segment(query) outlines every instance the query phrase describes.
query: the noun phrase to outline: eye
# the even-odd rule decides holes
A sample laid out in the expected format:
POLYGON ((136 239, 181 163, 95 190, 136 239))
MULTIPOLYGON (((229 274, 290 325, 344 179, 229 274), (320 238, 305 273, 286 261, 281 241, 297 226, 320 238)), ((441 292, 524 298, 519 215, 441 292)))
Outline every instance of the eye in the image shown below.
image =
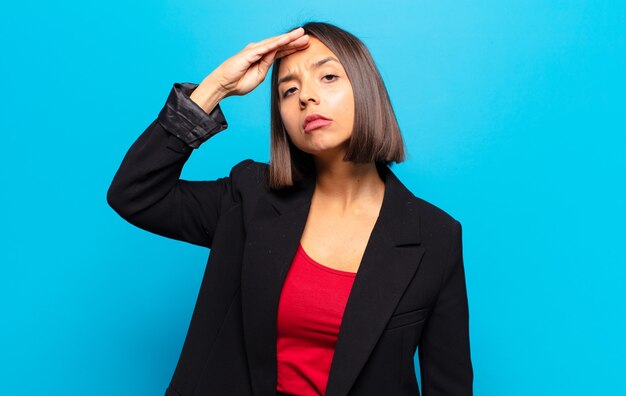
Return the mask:
MULTIPOLYGON (((322 79, 329 77, 331 78, 326 81, 334 81, 339 76, 332 74, 327 74, 322 77, 322 79)), ((282 97, 285 98, 290 95, 291 92, 297 88, 293 87, 288 89, 283 93, 282 97)))
POLYGON ((291 87, 293 88, 290 88, 283 93, 283 98, 287 97, 292 91, 293 90, 295 90, 295 87, 291 87))

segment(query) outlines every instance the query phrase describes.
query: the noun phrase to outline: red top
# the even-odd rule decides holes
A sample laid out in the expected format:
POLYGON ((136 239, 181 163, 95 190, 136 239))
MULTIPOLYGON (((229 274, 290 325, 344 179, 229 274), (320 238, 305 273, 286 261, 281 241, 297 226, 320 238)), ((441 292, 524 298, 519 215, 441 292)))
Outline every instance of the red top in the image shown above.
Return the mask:
POLYGON ((279 302, 277 325, 277 391, 305 396, 313 395, 317 396, 325 394, 329 371, 345 307, 356 273, 334 269, 318 263, 307 255, 300 243, 298 249, 285 280, 279 302))

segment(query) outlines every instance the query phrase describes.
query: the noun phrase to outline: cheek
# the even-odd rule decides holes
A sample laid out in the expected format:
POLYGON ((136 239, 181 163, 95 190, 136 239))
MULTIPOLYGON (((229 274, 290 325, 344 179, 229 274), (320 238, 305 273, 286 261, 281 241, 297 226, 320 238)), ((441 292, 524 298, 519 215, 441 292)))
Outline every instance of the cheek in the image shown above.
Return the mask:
POLYGON ((343 122, 347 126, 351 126, 348 124, 352 124, 354 117, 354 102, 353 95, 351 91, 343 91, 336 94, 334 106, 338 109, 342 109, 339 113, 343 122))
POLYGON ((287 133, 292 141, 294 140, 294 136, 297 137, 299 129, 298 122, 298 117, 294 115, 288 111, 283 111, 281 108, 280 112, 281 118, 287 132, 287 133))
POLYGON ((280 112, 281 119, 286 129, 290 130, 291 128, 291 122, 292 122, 288 112, 282 108, 281 107, 280 112))

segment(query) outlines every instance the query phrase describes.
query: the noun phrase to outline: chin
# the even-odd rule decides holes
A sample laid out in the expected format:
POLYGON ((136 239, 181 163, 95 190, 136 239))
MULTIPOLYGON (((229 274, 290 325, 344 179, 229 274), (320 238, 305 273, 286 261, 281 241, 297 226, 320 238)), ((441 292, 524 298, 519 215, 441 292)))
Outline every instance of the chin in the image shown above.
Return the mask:
POLYGON ((347 145, 325 145, 327 146, 305 147, 303 150, 301 147, 301 150, 311 155, 316 156, 322 156, 332 154, 341 151, 347 151, 347 145))

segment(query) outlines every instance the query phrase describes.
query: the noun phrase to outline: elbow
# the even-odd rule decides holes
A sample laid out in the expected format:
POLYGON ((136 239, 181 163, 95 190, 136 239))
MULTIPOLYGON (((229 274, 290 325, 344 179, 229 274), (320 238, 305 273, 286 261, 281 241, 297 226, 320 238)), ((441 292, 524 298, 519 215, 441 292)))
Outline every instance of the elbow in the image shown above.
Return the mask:
POLYGON ((124 198, 124 194, 117 187, 115 183, 112 183, 107 192, 106 197, 107 202, 110 207, 119 215, 123 218, 128 218, 128 204, 124 198))

